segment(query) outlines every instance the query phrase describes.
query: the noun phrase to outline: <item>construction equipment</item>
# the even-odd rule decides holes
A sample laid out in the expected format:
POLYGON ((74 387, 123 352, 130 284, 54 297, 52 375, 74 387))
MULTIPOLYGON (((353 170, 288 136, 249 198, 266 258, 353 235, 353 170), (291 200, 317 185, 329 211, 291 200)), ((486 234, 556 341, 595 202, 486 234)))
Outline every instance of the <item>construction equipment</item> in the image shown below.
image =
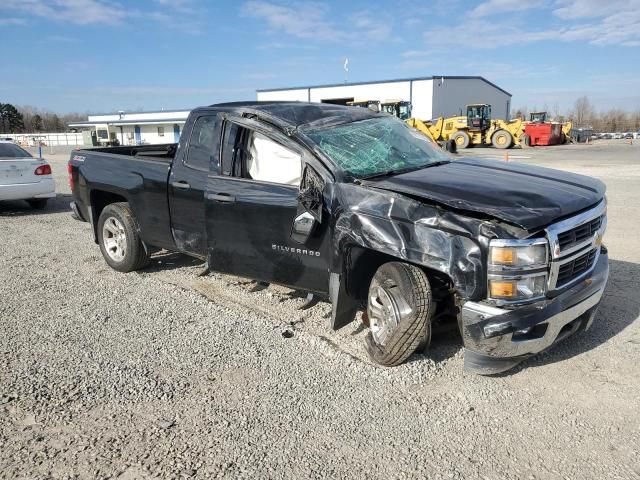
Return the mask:
POLYGON ((466 148, 474 146, 492 145, 497 148, 506 149, 520 142, 523 129, 523 122, 518 119, 510 121, 491 119, 491 105, 485 104, 472 104, 466 106, 466 116, 459 116, 446 118, 440 117, 431 121, 426 121, 415 119, 409 119, 406 124, 420 131, 439 144, 443 144, 449 149, 446 142, 453 141, 457 148, 466 148))
POLYGON ((573 122, 569 121, 562 124, 562 142, 563 144, 573 142, 573 136, 572 138, 571 133, 573 126, 573 122))
POLYGON ((533 123, 545 123, 547 119, 547 113, 546 111, 543 111, 539 112, 531 112, 529 121, 533 123))
POLYGON ((381 111, 393 115, 402 120, 407 120, 411 117, 411 113, 412 107, 410 101, 396 100, 386 100, 381 103, 381 111))
POLYGON ((380 101, 376 100, 353 100, 355 101, 350 101, 346 103, 349 106, 353 106, 365 108, 368 108, 373 111, 378 112, 380 111, 380 101))
MULTIPOLYGON (((522 144, 525 146, 546 146, 555 145, 566 142, 568 135, 564 133, 564 125, 558 122, 547 122, 547 112, 531 112, 529 121, 524 124, 524 132, 522 136, 522 144)), ((569 133, 571 125, 569 121, 569 133)))

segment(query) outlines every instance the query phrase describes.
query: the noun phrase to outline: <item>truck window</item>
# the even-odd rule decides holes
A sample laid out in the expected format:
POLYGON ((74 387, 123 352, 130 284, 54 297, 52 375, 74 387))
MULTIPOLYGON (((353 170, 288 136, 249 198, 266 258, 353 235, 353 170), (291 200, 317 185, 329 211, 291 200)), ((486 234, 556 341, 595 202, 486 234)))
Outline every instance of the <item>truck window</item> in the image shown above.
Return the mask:
POLYGON ((216 134, 217 130, 216 125, 217 120, 215 116, 202 116, 197 119, 194 125, 190 139, 185 165, 191 168, 206 171, 218 171, 217 153, 219 150, 219 135, 216 134))
POLYGON ((301 177, 302 162, 301 155, 287 148, 259 133, 232 123, 227 123, 223 148, 223 175, 251 179, 257 181, 275 183, 286 185, 299 186, 301 177))

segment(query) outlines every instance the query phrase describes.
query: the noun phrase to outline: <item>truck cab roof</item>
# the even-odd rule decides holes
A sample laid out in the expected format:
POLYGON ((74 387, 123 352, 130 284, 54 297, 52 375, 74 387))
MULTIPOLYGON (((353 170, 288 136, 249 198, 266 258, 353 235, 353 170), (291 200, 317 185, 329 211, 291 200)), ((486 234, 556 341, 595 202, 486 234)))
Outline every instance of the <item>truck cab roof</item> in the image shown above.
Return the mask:
POLYGON ((283 101, 275 102, 247 101, 249 102, 239 102, 221 103, 197 109, 197 110, 222 109, 227 112, 232 111, 239 114, 250 113, 268 118, 271 122, 275 122, 284 127, 294 127, 307 126, 311 127, 355 122, 383 115, 368 109, 324 103, 290 102, 283 101))

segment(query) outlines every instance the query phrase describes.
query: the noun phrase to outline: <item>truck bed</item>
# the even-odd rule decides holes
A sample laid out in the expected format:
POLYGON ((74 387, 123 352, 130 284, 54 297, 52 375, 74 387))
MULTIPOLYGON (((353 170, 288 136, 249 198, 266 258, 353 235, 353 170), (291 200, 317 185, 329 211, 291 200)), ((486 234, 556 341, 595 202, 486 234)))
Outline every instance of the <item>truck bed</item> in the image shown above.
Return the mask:
POLYGON ((88 153, 97 153, 95 152, 105 153, 111 155, 119 155, 131 157, 141 157, 145 159, 163 161, 167 163, 170 163, 174 156, 177 149, 177 143, 173 143, 169 144, 153 145, 132 146, 102 147, 79 150, 88 153))
POLYGON ((76 187, 73 191, 74 201, 82 218, 86 220, 98 216, 103 204, 114 201, 128 201, 139 223, 142 237, 147 244, 165 248, 175 248, 170 228, 170 221, 167 191, 170 168, 178 144, 160 145, 107 147, 83 149, 73 151, 69 163, 76 187))

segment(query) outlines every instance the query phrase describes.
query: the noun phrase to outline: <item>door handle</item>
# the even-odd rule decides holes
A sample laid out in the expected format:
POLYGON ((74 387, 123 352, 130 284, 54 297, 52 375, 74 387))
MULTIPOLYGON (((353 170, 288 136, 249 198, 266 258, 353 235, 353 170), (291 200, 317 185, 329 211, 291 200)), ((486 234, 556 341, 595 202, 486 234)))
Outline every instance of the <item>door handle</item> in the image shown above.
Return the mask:
POLYGON ((235 197, 225 193, 221 193, 219 194, 207 194, 206 197, 207 199, 224 203, 234 203, 235 201, 235 197))
POLYGON ((172 187, 177 188, 184 189, 188 189, 190 188, 190 184, 184 181, 176 181, 178 182, 173 182, 171 183, 172 187))

